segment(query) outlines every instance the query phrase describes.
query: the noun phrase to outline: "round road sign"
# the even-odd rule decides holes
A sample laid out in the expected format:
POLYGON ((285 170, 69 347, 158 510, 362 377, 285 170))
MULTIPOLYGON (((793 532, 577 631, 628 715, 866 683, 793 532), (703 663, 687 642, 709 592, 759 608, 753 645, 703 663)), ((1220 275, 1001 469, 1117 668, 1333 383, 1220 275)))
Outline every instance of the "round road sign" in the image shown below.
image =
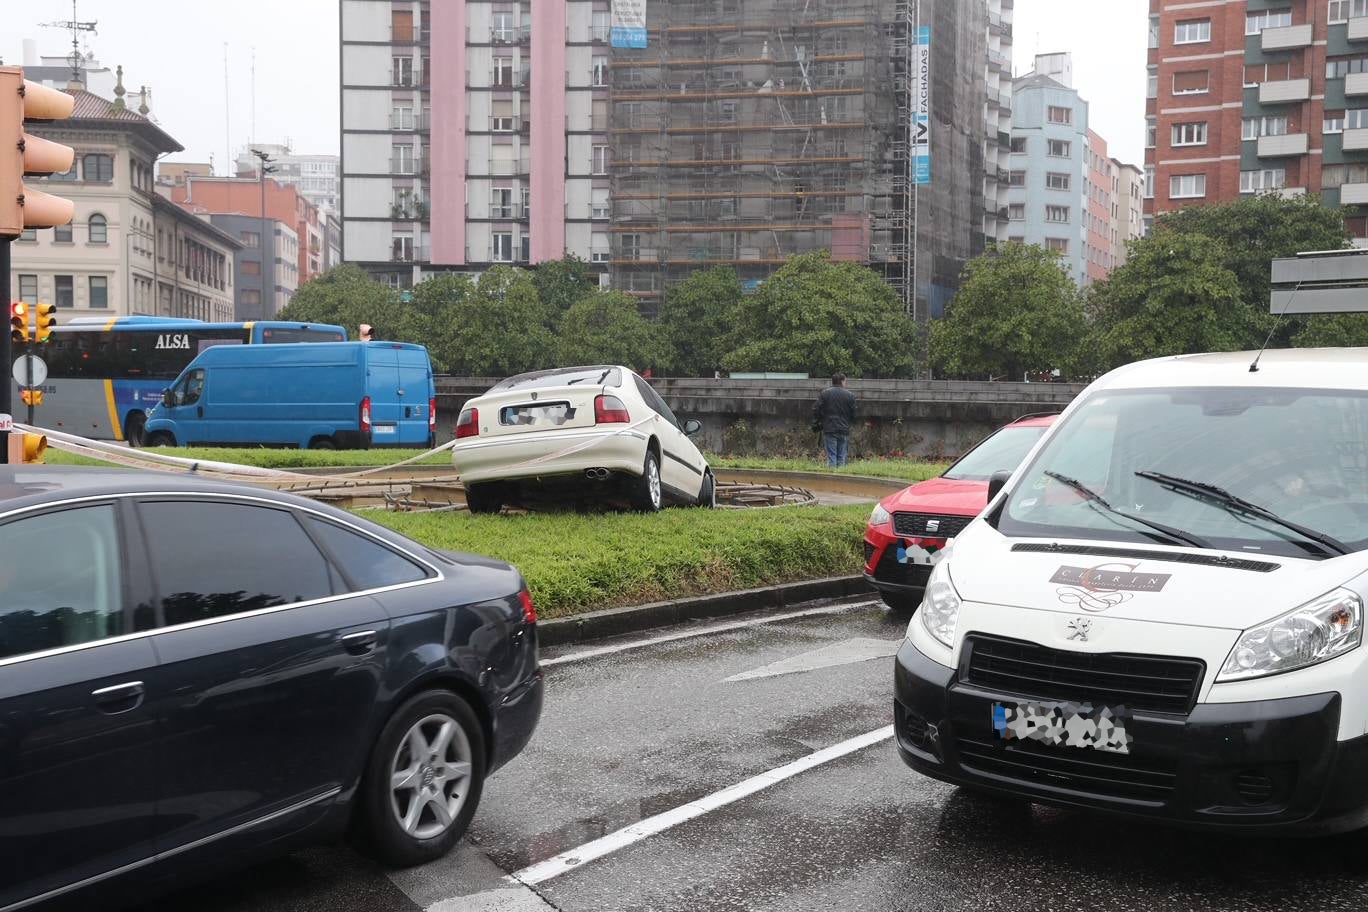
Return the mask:
POLYGON ((21 387, 42 385, 48 377, 48 370, 44 361, 36 355, 28 354, 14 361, 12 376, 21 387))

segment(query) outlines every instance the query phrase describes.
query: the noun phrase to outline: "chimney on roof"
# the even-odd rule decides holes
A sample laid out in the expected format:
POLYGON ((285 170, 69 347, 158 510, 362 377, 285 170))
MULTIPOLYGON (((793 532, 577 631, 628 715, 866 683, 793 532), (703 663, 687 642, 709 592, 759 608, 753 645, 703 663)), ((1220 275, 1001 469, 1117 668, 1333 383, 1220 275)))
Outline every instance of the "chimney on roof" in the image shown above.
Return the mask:
POLYGON ((124 98, 126 91, 123 82, 123 69, 121 65, 116 66, 116 85, 114 89, 115 98, 113 102, 113 109, 117 111, 122 111, 126 109, 126 104, 124 98))

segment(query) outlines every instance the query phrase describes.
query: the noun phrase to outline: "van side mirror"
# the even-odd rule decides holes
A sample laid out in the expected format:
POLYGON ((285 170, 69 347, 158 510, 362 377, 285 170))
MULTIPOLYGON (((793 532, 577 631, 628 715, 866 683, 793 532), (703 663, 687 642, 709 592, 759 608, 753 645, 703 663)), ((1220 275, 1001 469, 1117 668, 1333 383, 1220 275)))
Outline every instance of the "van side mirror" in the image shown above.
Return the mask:
POLYGON ((1012 474, 1012 470, 999 470, 991 475, 988 482, 987 495, 987 500, 991 503, 996 496, 1003 488, 1010 478, 1012 474))
POLYGON ((161 399, 162 406, 169 408, 174 407, 174 399, 172 391, 169 387, 162 390, 161 399))
POLYGON ((701 421, 697 419, 689 419, 684 422, 683 429, 683 433, 687 436, 693 436, 699 433, 703 429, 703 425, 701 421))

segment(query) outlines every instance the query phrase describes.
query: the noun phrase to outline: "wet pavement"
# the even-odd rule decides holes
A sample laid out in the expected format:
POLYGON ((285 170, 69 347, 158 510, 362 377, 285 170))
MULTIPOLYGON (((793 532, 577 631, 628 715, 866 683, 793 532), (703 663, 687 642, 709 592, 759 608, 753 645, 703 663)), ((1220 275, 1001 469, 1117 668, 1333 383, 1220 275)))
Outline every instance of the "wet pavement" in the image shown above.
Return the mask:
POLYGON ((526 752, 489 781, 469 839, 449 858, 422 868, 389 873, 343 847, 318 847, 155 902, 140 912, 259 912, 457 912, 795 910, 1195 910, 1360 910, 1368 907, 1368 835, 1297 841, 1223 837, 1135 825, 1080 813, 983 798, 916 775, 903 765, 887 737, 781 779, 753 779, 843 742, 884 729, 890 722, 892 647, 901 639, 907 620, 869 604, 581 658, 582 646, 547 651, 547 702, 540 729, 526 752), (763 786, 752 791, 722 792, 747 781, 763 786), (654 834, 633 840, 633 824, 649 827, 654 834), (536 883, 530 887, 507 878, 512 871, 536 883), (700 801, 681 823, 675 811, 700 801))

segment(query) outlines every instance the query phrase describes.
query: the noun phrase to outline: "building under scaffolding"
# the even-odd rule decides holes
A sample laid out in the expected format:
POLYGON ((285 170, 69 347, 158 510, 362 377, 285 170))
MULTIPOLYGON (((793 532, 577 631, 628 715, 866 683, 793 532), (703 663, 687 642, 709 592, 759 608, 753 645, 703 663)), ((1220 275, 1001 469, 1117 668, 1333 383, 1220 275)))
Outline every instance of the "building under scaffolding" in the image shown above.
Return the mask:
POLYGON ((648 47, 614 50, 611 62, 612 284, 637 296, 649 312, 665 289, 699 268, 728 264, 748 283, 762 281, 793 254, 829 249, 835 259, 866 263, 884 274, 918 318, 930 316, 953 290, 964 262, 984 249, 985 228, 994 233, 999 212, 985 213, 985 174, 995 180, 997 136, 987 131, 988 4, 946 0, 656 0, 647 4, 648 47), (913 95, 909 69, 917 26, 931 27, 931 183, 914 188, 909 161, 913 95))

